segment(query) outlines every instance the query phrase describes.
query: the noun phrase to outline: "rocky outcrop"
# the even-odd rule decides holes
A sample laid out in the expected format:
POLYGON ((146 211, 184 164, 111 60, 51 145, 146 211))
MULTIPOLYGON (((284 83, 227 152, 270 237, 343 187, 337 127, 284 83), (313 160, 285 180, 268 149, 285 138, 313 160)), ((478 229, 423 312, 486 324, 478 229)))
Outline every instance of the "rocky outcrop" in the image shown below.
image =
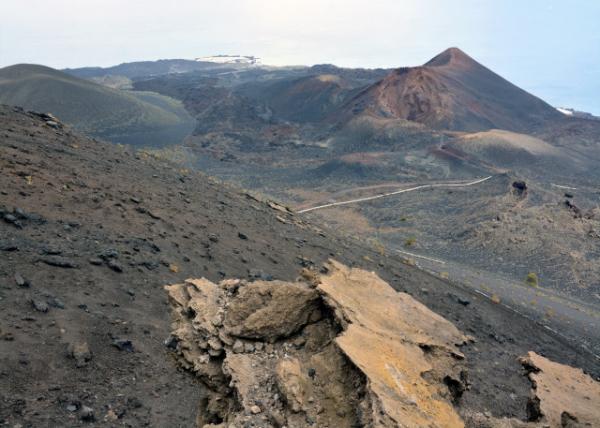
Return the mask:
POLYGON ((408 295, 396 292, 373 273, 349 268, 332 261, 325 269, 327 273, 306 283, 226 280, 218 284, 202 279, 166 287, 174 313, 173 336, 168 342, 183 367, 195 373, 209 391, 199 407, 197 426, 258 426, 286 427, 418 426, 443 427, 464 426, 452 403, 467 386, 463 357, 457 346, 468 339, 450 323, 432 312, 408 295))
POLYGON ((594 380, 579 369, 553 362, 533 352, 529 352, 525 357, 521 358, 521 363, 525 366, 532 384, 531 398, 528 407, 529 419, 551 427, 591 427, 600 425, 600 383, 594 380))
POLYGON ((347 268, 332 261, 332 272, 322 279, 319 289, 328 305, 334 308, 336 319, 341 320, 344 330, 336 339, 338 346, 365 375, 373 402, 371 418, 376 426, 462 426, 462 422, 450 402, 459 398, 466 385, 466 376, 461 363, 464 357, 456 347, 468 340, 453 324, 434 313, 405 293, 398 293, 373 273, 347 268))
POLYGON ((531 393, 527 407, 528 418, 527 422, 511 418, 494 418, 491 414, 471 413, 467 412, 463 415, 468 426, 478 428, 570 428, 596 427, 600 424, 600 383, 596 381, 579 369, 553 362, 533 352, 529 352, 526 356, 520 358, 520 362, 525 368, 532 385, 531 393))

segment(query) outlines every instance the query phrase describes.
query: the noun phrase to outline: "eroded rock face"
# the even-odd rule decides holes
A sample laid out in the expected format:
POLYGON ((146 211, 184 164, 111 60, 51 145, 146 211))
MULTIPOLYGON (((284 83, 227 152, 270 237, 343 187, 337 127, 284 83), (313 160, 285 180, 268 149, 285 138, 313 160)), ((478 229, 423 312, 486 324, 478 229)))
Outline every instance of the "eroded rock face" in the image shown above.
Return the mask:
POLYGON ((303 285, 277 281, 266 282, 257 281, 240 288, 238 293, 230 299, 225 321, 225 327, 230 334, 240 338, 265 340, 272 342, 280 338, 285 338, 296 332, 310 321, 317 321, 321 315, 318 307, 319 295, 314 289, 310 289, 303 285))
POLYGON ((174 313, 173 338, 169 343, 181 365, 196 374, 208 388, 207 398, 199 404, 198 426, 224 426, 299 427, 410 426, 451 427, 464 425, 451 404, 466 386, 462 356, 456 346, 467 339, 451 323, 433 313, 406 294, 397 293, 374 274, 330 262, 328 274, 310 284, 302 283, 226 280, 218 284, 202 279, 166 287, 174 313))
POLYGON ((572 428, 595 427, 600 426, 600 383, 596 381, 579 369, 553 362, 533 352, 529 352, 526 356, 519 358, 523 365, 532 384, 531 394, 527 409, 529 418, 527 422, 511 418, 494 418, 491 414, 469 413, 464 415, 468 427, 479 428, 572 428))
POLYGON ((438 426, 448 427, 463 426, 462 421, 451 404, 451 400, 458 398, 464 389, 465 377, 462 362, 463 356, 456 347, 468 340, 453 324, 434 313, 405 293, 398 293, 376 275, 359 269, 351 269, 332 261, 330 274, 324 277, 318 287, 327 303, 346 327, 335 340, 340 348, 368 379, 368 388, 372 398, 371 418, 376 426, 438 426))
POLYGON ((521 361, 528 371, 528 375, 532 383, 532 389, 529 410, 530 419, 552 427, 594 427, 600 425, 600 384, 584 373, 582 370, 553 362, 533 352, 529 352, 521 361))

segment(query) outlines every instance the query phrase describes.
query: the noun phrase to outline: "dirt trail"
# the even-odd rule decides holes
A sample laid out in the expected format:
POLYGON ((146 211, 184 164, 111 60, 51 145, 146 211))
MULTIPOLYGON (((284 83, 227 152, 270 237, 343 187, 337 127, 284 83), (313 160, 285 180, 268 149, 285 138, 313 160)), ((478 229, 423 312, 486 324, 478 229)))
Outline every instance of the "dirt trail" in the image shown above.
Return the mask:
POLYGON ((409 188, 381 194, 360 198, 326 204, 308 208, 298 210, 297 213, 303 213, 335 206, 345 205, 373 200, 409 192, 431 188, 439 188, 466 187, 482 183, 492 178, 492 176, 488 176, 477 180, 465 183, 443 183, 427 184, 409 188))

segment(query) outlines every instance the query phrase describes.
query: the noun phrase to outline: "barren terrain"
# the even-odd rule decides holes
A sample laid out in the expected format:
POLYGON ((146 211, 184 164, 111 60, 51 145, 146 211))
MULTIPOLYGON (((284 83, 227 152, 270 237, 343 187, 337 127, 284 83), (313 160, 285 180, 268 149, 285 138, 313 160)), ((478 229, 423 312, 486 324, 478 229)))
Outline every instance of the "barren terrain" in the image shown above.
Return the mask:
POLYGON ((375 271, 395 289, 404 291, 448 320, 476 341, 462 347, 470 385, 456 405, 464 411, 489 412, 495 416, 525 418, 531 382, 525 377, 517 358, 532 350, 558 362, 581 368, 598 378, 598 360, 555 334, 487 299, 405 264, 401 257, 376 252, 368 246, 322 230, 277 204, 263 202, 250 195, 165 161, 84 137, 43 115, 30 114, 9 106, 0 109, 0 208, 2 212, 0 248, 0 354, 1 364, 0 419, 4 424, 30 426, 128 425, 133 426, 191 426, 198 416, 198 404, 207 393, 191 374, 180 370, 172 357, 169 340, 171 316, 163 286, 198 276, 215 282, 230 278, 294 280, 304 267, 319 269, 331 256, 347 265, 375 271))

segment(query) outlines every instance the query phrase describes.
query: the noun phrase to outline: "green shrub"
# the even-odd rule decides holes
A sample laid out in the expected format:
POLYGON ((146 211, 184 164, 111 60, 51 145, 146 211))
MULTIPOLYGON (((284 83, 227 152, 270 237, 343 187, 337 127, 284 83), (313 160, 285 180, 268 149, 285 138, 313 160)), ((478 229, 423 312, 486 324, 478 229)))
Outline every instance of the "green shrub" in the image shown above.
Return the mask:
POLYGON ((526 283, 531 286, 536 287, 537 287, 539 283, 537 274, 533 272, 529 272, 526 278, 526 283))
POLYGON ((416 243, 416 238, 414 237, 410 237, 406 239, 404 245, 407 247, 411 247, 415 245, 416 243))

